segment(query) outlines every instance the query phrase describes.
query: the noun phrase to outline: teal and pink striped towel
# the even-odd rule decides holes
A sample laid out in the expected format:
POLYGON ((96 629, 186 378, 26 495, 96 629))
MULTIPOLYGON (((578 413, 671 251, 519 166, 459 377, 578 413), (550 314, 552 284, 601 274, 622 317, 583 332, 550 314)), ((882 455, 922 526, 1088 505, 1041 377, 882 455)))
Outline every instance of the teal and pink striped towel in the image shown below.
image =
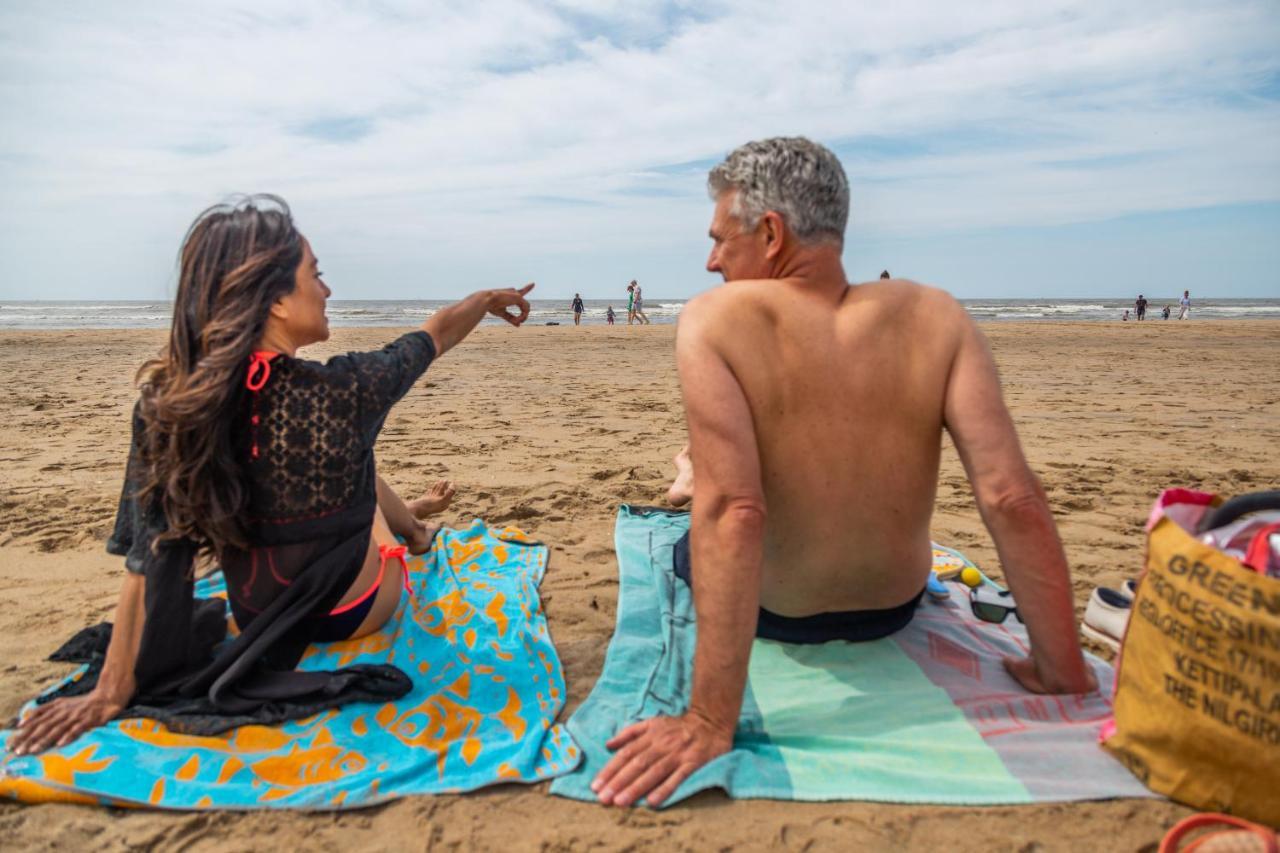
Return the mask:
MULTIPOLYGON (((1112 668, 1090 657, 1101 691, 1085 696, 1036 696, 1023 691, 1004 671, 1000 658, 1027 651, 1026 631, 1011 619, 999 627, 973 618, 962 587, 955 586, 947 601, 924 600, 911 624, 898 634, 871 643, 798 646, 757 639, 753 645, 747 690, 733 750, 694 773, 666 803, 675 803, 705 788, 723 788, 731 797, 806 800, 856 800, 952 804, 1001 804, 1151 795, 1124 767, 1097 746, 1097 729, 1111 714, 1112 668)), ((659 713, 675 714, 683 711, 689 692, 696 629, 690 590, 672 572, 672 548, 689 525, 688 514, 621 507, 617 521, 616 542, 621 578, 617 625, 600 679, 567 727, 586 757, 576 771, 553 781, 553 794, 591 801, 590 781, 609 758, 604 742, 627 723, 659 713)), ((958 552, 935 546, 935 566, 971 565, 958 552)))

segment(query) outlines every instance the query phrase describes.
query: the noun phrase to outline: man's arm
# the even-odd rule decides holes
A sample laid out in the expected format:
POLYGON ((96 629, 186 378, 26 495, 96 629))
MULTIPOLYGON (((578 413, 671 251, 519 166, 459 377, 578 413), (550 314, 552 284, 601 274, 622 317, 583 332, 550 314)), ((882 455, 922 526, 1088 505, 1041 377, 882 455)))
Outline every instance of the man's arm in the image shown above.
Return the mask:
POLYGON ((629 805, 646 796, 651 806, 661 803, 697 768, 730 749, 741 706, 759 607, 765 511, 754 425, 747 400, 731 369, 709 339, 714 335, 705 305, 688 305, 682 314, 677 342, 677 358, 697 479, 692 521, 693 596, 698 625, 691 700, 688 711, 679 717, 658 717, 628 726, 606 744, 617 753, 592 784, 593 789, 605 804, 629 805))
POLYGON ((1042 486, 1026 462, 1010 415, 1004 403, 995 363, 985 339, 972 320, 957 306, 963 328, 948 382, 944 418, 974 490, 980 513, 995 543, 998 555, 1031 640, 1031 657, 1005 660, 1009 673, 1032 692, 1075 693, 1093 690, 1097 683, 1083 660, 1075 623, 1068 565, 1042 486))

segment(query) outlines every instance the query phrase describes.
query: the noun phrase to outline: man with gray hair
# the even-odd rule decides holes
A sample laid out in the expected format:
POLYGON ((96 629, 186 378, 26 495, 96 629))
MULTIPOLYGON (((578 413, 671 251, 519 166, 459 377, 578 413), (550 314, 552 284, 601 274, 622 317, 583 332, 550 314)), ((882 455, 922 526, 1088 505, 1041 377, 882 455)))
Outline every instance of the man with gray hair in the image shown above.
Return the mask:
POLYGON ((832 152, 803 138, 776 138, 742 145, 710 172, 709 189, 716 202, 707 270, 720 273, 727 283, 688 301, 678 322, 677 359, 691 444, 672 498, 693 497, 693 467, 698 472, 689 549, 677 548, 677 573, 692 584, 698 631, 690 703, 684 715, 633 722, 607 743, 616 753, 592 784, 606 804, 661 803, 694 770, 730 749, 743 695, 753 635, 796 643, 875 640, 908 624, 931 571, 930 521, 936 490, 944 428, 954 441, 1031 638, 1030 655, 1004 661, 1010 675, 1033 692, 1076 693, 1096 688, 1078 644, 1067 563, 1043 490, 1024 459, 986 340, 963 308, 943 291, 900 280, 849 285, 840 261, 850 195, 844 171, 832 152))

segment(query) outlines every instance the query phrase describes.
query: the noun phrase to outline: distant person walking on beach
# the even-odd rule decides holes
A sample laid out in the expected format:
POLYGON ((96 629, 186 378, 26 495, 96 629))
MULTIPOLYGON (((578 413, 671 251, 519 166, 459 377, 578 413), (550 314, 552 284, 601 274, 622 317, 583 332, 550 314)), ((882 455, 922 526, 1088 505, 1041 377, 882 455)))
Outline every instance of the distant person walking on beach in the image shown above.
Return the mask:
POLYGON ((582 314, 584 310, 584 303, 579 294, 576 294, 572 302, 572 309, 574 316, 574 322, 575 326, 580 325, 582 314))
POLYGON ((637 286, 637 282, 633 279, 627 287, 628 295, 628 303, 627 307, 628 325, 632 325, 635 320, 635 293, 637 286))
POLYGON ((607 325, 615 325, 615 313, 612 306, 608 306, 606 314, 607 325))
POLYGON ((891 279, 891 276, 888 270, 883 270, 880 275, 880 279, 884 280, 891 279))
POLYGON ((650 324, 651 321, 648 319, 643 310, 642 289, 640 285, 633 281, 634 288, 632 293, 633 297, 632 313, 636 320, 642 324, 650 324))
POLYGON ((1162 316, 1163 320, 1168 320, 1171 314, 1171 308, 1169 305, 1165 305, 1162 311, 1162 316))
POLYGON ((1145 314, 1148 301, 1142 294, 1140 294, 1135 302, 1135 307, 1136 319, 1142 322, 1145 318, 1145 314))
POLYGON ((1184 294, 1180 301, 1180 312, 1178 318, 1180 320, 1189 319, 1189 316, 1191 304, 1189 296, 1189 290, 1184 290, 1184 294))

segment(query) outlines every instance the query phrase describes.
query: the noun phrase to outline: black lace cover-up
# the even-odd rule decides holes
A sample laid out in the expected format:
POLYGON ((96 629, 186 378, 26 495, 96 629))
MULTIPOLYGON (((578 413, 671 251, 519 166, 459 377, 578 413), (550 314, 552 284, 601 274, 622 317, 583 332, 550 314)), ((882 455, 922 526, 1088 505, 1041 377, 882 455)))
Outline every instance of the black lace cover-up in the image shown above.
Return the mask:
MULTIPOLYGON (((403 397, 436 356, 432 339, 422 331, 407 334, 380 351, 339 356, 323 364, 278 355, 269 362, 269 378, 257 393, 242 389, 241 422, 234 451, 242 457, 249 492, 250 550, 229 550, 222 561, 228 589, 238 607, 256 615, 228 642, 222 601, 196 601, 193 595, 194 544, 185 539, 154 543, 167 524, 157 500, 144 507, 134 497, 142 423, 135 409, 131 452, 115 526, 106 550, 125 557, 127 571, 146 574, 146 617, 135 673, 138 687, 132 705, 121 716, 153 716, 182 731, 207 734, 246 724, 297 718, 351 701, 386 701, 410 690, 409 678, 393 666, 355 666, 329 673, 300 672, 293 670, 309 643, 318 617, 335 606, 360 572, 368 546, 376 500, 375 440, 392 405, 403 397)), ((55 696, 87 692, 96 681, 108 634, 100 628, 84 631, 56 653, 55 659, 91 662, 91 672, 55 696)))

